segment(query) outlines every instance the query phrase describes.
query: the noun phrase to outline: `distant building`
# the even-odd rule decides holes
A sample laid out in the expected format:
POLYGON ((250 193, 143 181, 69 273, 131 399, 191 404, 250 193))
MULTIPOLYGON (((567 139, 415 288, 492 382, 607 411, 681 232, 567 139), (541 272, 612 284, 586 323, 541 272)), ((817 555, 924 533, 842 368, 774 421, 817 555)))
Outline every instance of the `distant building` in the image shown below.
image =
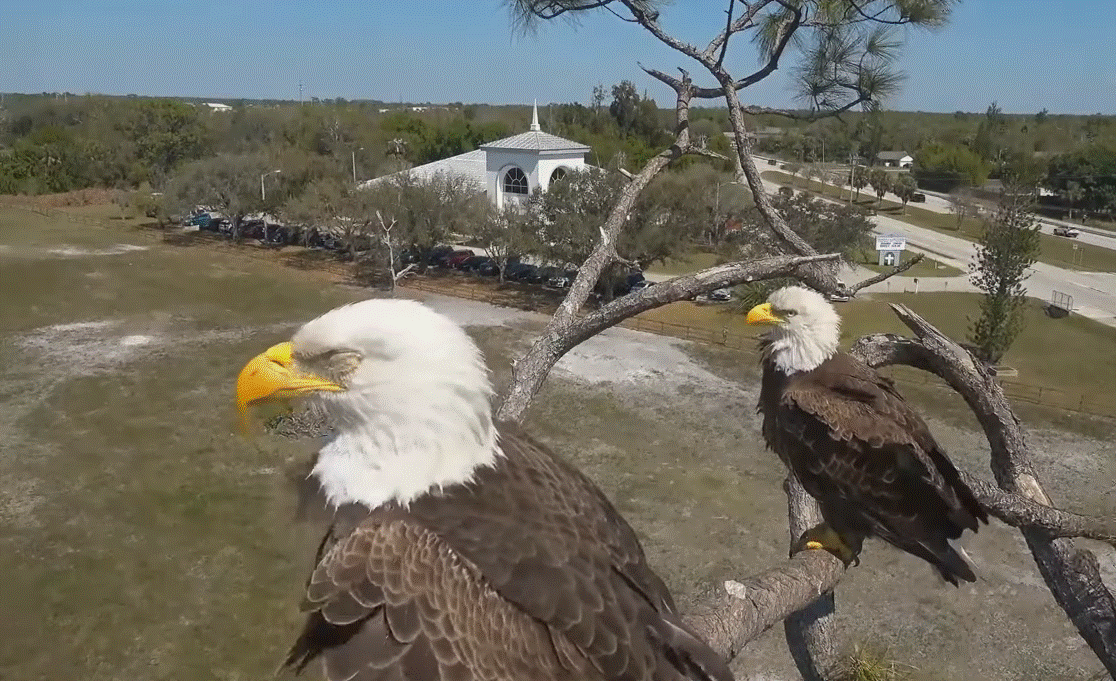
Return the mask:
POLYGON ((531 124, 528 131, 481 145, 479 149, 429 163, 361 183, 360 187, 369 187, 389 177, 406 172, 420 179, 429 179, 441 172, 464 178, 475 184, 478 192, 483 191, 497 208, 501 208, 510 201, 524 201, 537 188, 546 191, 552 181, 561 177, 567 172, 588 167, 583 157, 591 150, 589 146, 541 131, 536 104, 533 108, 531 124))
POLYGON ((905 151, 882 151, 877 154, 877 161, 882 165, 887 167, 910 168, 913 164, 913 157, 905 151))
POLYGON ((218 112, 225 112, 232 111, 233 107, 229 105, 221 103, 211 102, 205 102, 202 106, 208 107, 211 111, 218 112))

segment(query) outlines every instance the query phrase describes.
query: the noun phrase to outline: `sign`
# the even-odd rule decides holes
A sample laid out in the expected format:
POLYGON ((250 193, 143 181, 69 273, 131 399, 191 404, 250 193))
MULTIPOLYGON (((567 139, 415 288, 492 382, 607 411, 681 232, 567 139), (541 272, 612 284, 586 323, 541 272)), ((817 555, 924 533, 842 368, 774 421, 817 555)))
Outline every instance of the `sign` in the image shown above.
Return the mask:
POLYGON ((875 251, 900 251, 905 250, 906 244, 906 237, 897 235, 876 235, 875 239, 876 243, 875 251))

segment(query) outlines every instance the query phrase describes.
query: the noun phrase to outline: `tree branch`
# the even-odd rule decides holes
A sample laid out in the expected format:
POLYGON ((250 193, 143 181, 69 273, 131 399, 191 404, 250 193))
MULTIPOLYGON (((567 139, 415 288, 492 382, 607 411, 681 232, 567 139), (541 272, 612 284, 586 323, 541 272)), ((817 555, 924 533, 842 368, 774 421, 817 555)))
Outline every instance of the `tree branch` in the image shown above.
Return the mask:
MULTIPOLYGON (((963 397, 982 426, 991 448, 991 468, 1000 488, 1025 497, 1039 505, 1051 507, 1051 501, 1038 480, 1020 424, 995 377, 970 353, 951 340, 906 306, 891 304, 892 309, 919 338, 896 344, 878 342, 883 336, 872 336, 857 343, 860 356, 872 366, 883 366, 900 357, 913 360, 905 363, 927 369, 940 376, 963 397)), ((1053 595, 1110 674, 1116 675, 1116 600, 1101 579, 1095 554, 1076 547, 1070 539, 1053 537, 1046 530, 1030 527, 1021 530, 1042 575, 1053 595)))

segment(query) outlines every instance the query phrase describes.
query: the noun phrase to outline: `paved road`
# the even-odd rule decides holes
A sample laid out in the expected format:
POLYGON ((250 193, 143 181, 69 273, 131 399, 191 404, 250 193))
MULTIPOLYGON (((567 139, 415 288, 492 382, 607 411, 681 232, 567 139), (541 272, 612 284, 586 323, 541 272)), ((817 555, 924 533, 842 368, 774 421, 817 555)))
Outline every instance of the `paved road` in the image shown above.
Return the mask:
MULTIPOLYGON (((1116 273, 1083 272, 1066 269, 1043 263, 1035 263, 1031 276, 1025 284, 1029 296, 1045 301, 1051 300, 1052 292, 1057 291, 1073 297, 1073 311, 1116 328, 1116 273)), ((975 252, 975 245, 969 241, 912 225, 887 216, 873 216, 876 233, 905 235, 913 249, 926 251, 932 257, 967 272, 975 252)), ((918 282, 918 290, 975 291, 966 276, 950 277, 921 278, 918 282)), ((904 290, 914 291, 916 286, 912 277, 896 277, 864 290, 872 292, 904 290)), ((850 279, 846 282, 860 281, 874 274, 864 268, 846 272, 850 279)), ((768 192, 776 192, 779 185, 765 181, 768 192)))
MULTIPOLYGON (((1080 242, 1088 243, 1099 247, 1116 250, 1116 234, 1093 228, 1083 228, 1078 225, 1059 220, 1039 217, 1040 229, 1043 233, 1053 235, 1054 226, 1071 226, 1079 231, 1080 235, 1074 239, 1080 242)), ((926 202, 918 204, 912 204, 920 208, 940 213, 952 213, 950 200, 939 194, 923 192, 926 196, 926 202)), ((758 166, 761 172, 773 168, 767 164, 767 157, 755 157, 761 162, 758 166)), ((891 193, 886 193, 884 199, 901 203, 899 197, 891 193)), ((848 191, 848 185, 841 186, 831 183, 827 183, 831 186, 848 191)), ((870 192, 869 188, 861 193, 870 192)))

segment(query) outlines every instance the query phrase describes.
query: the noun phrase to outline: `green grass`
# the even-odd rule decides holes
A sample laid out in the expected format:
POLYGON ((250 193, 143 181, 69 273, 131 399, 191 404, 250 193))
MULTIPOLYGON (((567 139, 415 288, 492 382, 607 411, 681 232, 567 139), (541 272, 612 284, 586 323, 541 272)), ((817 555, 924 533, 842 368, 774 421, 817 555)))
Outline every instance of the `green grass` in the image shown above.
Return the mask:
POLYGON ((686 255, 675 259, 669 259, 663 263, 656 263, 648 268, 648 272, 670 275, 678 275, 690 273, 716 265, 720 257, 718 254, 704 250, 696 250, 686 255))
MULTIPOLYGON (((941 213, 909 204, 904 210, 902 204, 886 200, 880 204, 867 188, 861 192, 857 204, 869 209, 876 208, 881 215, 886 215, 913 225, 972 241, 979 241, 983 228, 982 220, 966 217, 959 226, 955 215, 951 213, 941 213)), ((1042 234, 1039 260, 1057 266, 1088 271, 1116 272, 1116 251, 1066 238, 1042 234)), ((761 175, 769 181, 791 186, 836 199, 847 198, 848 192, 833 186, 798 178, 779 171, 766 171, 761 175)))
MULTIPOLYGON (((936 260, 927 255, 917 264, 904 272, 902 276, 917 277, 952 277, 964 274, 961 270, 936 260)), ((891 271, 891 267, 877 265, 876 259, 862 259, 857 264, 876 272, 891 271)), ((907 253, 906 258, 913 257, 914 253, 907 253)))

